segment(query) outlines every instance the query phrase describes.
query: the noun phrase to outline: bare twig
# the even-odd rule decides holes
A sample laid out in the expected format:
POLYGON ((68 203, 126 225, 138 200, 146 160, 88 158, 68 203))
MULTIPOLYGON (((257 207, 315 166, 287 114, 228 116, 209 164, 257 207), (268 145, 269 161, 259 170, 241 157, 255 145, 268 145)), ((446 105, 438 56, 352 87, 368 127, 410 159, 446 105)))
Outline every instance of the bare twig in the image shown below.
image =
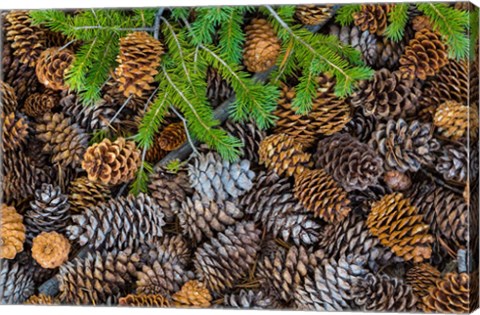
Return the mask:
POLYGON ((124 108, 129 102, 133 96, 133 95, 134 94, 130 95, 121 107, 110 120, 109 123, 110 124, 114 121, 123 110, 124 108))
POLYGON ((187 137, 189 143, 191 148, 196 155, 200 154, 199 153, 196 148, 195 144, 192 139, 188 129, 187 120, 172 106, 170 106, 171 110, 176 114, 178 118, 182 120, 187 137))
POLYGON ((157 12, 155 17, 155 21, 153 29, 154 29, 154 38, 158 40, 159 38, 160 23, 162 15, 163 15, 164 9, 162 6, 157 12))

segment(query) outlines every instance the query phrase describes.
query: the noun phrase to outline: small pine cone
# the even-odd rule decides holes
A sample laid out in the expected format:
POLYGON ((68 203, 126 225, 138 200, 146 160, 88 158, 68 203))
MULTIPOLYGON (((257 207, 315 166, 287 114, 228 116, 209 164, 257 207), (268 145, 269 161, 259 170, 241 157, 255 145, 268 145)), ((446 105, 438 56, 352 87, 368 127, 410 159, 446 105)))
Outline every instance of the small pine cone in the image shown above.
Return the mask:
POLYGON ((410 117, 415 113, 418 106, 418 99, 421 93, 419 82, 410 80, 402 79, 400 72, 390 72, 387 68, 383 68, 378 71, 376 71, 372 80, 368 81, 360 81, 357 92, 352 97, 350 103, 355 107, 362 107, 365 115, 368 116, 374 115, 377 119, 388 118, 410 117))
POLYGON ((59 100, 57 96, 50 92, 46 92, 42 93, 34 93, 27 97, 23 105, 22 111, 29 116, 35 118, 42 117, 46 113, 51 112, 52 108, 53 108, 57 105, 59 100))
POLYGON ((367 271, 364 267, 366 261, 364 257, 356 257, 352 255, 346 257, 341 257, 338 261, 334 259, 324 260, 321 266, 314 269, 313 277, 306 277, 305 284, 298 289, 295 293, 295 303, 296 307, 302 310, 329 311, 336 311, 349 310, 354 297, 353 292, 353 287, 357 281, 366 275, 367 271))
POLYGON ((2 127, 2 138, 3 148, 7 150, 19 150, 21 146, 25 144, 27 139, 29 128, 27 120, 23 117, 13 112, 9 114, 1 114, 3 126, 2 127))
POLYGON ((441 274, 439 270, 435 267, 427 263, 423 263, 414 266, 408 270, 405 276, 406 283, 411 286, 414 294, 416 295, 420 302, 423 297, 429 294, 430 287, 435 287, 437 281, 441 279, 441 274))
POLYGON ((392 312, 413 312, 417 311, 416 307, 417 299, 413 292, 412 288, 408 285, 404 284, 396 278, 391 278, 387 276, 368 274, 365 278, 357 280, 357 283, 353 286, 352 291, 355 298, 355 303, 365 311, 392 312))
POLYGON ((61 303, 60 302, 57 298, 50 296, 42 294, 38 294, 40 295, 34 295, 28 298, 29 299, 24 302, 24 304, 29 305, 58 305, 61 303))
POLYGON ((34 67, 39 57, 46 46, 46 32, 41 26, 32 26, 32 21, 29 15, 29 11, 15 10, 6 14, 5 19, 8 24, 5 30, 5 36, 7 41, 11 42, 11 46, 14 50, 14 56, 19 59, 20 63, 25 64, 30 67, 34 67))
POLYGON ((372 132, 376 129, 377 123, 377 119, 373 116, 368 116, 364 114, 362 109, 355 110, 351 120, 347 123, 343 129, 344 132, 348 133, 359 140, 361 142, 367 143, 370 139, 372 132))
POLYGON ((32 295, 34 294, 35 288, 35 284, 32 278, 31 270, 21 265, 20 263, 6 260, 0 260, 0 304, 21 304, 32 295))
POLYGON ((230 85, 220 74, 217 69, 212 67, 208 67, 206 76, 207 86, 207 97, 211 104, 213 108, 217 107, 234 95, 234 91, 230 85))
POLYGON ((179 222, 184 234, 189 236, 190 238, 199 242, 205 237, 209 239, 213 237, 216 232, 223 232, 229 226, 234 224, 243 217, 243 212, 232 202, 226 200, 217 202, 215 201, 202 199, 197 193, 193 198, 187 197, 182 204, 182 207, 178 214, 179 222))
POLYGON ((126 98, 134 94, 138 97, 142 97, 145 91, 150 90, 155 76, 158 72, 157 68, 160 64, 160 58, 164 51, 162 44, 146 32, 133 32, 120 39, 120 52, 117 58, 118 66, 115 70, 114 78, 118 84, 118 89, 126 98))
POLYGON ((371 233, 378 238, 383 245, 389 247, 397 256, 401 257, 406 261, 420 262, 431 257, 432 250, 431 245, 434 240, 433 236, 429 234, 429 226, 423 220, 421 215, 417 214, 418 210, 415 206, 412 206, 410 200, 406 198, 400 193, 393 193, 385 196, 379 201, 373 203, 371 211, 367 219, 367 225, 371 233))
POLYGON ((177 122, 179 123, 174 123, 170 124, 163 129, 160 134, 159 142, 160 148, 166 151, 174 151, 186 142, 187 138, 187 134, 185 130, 184 124, 181 122, 177 122))
POLYGON ((23 251, 24 247, 24 243, 26 238, 26 230, 25 226, 22 221, 23 219, 22 215, 19 214, 14 207, 8 206, 2 203, 0 211, 0 259, 14 259, 17 254, 23 251))
POLYGON ((230 294, 224 296, 224 300, 223 305, 230 308, 249 309, 269 309, 273 310, 279 308, 279 304, 274 297, 271 296, 260 290, 249 290, 242 289, 238 293, 234 293, 230 294))
POLYGON ((383 179, 386 185, 393 191, 404 191, 408 190, 411 186, 412 185, 412 181, 408 173, 401 172, 399 171, 394 170, 392 171, 388 171, 384 173, 383 179))
POLYGON ((299 5, 296 7, 295 16, 303 25, 317 25, 322 24, 330 20, 334 13, 332 9, 333 5, 315 5, 299 5))
POLYGON ((119 306, 138 307, 170 307, 168 299, 159 294, 129 294, 129 295, 119 298, 119 306))
POLYGON ((15 92, 15 90, 8 84, 1 80, 0 81, 0 99, 2 107, 3 113, 8 114, 13 113, 11 112, 17 111, 16 110, 18 106, 17 98, 15 92))
POLYGON ((321 169, 311 170, 307 169, 295 176, 294 195, 306 209, 314 213, 314 217, 319 217, 328 222, 333 223, 337 223, 342 221, 347 216, 350 211, 349 202, 346 191, 335 182, 333 178, 321 169))
POLYGON ((446 101, 437 108, 433 120, 433 124, 437 129, 436 131, 442 136, 456 141, 466 137, 468 132, 472 137, 478 129, 478 112, 475 111, 474 107, 469 107, 453 101, 446 101), (468 119, 472 117, 471 121, 468 119))
POLYGON ((107 201, 111 195, 111 191, 105 186, 99 183, 94 182, 90 181, 87 177, 79 177, 70 183, 69 188, 68 200, 70 205, 70 211, 75 214, 84 213, 88 209, 96 206, 100 203, 107 201))
POLYGON ((81 214, 72 216, 73 224, 67 227, 67 235, 71 241, 76 241, 81 246, 87 245, 91 248, 97 250, 103 249, 108 250, 114 249, 121 250, 131 247, 135 248, 142 243, 151 242, 157 237, 163 236, 164 216, 159 206, 155 204, 152 198, 144 194, 140 194, 136 197, 131 195, 110 200, 87 209, 81 214))
POLYGON ((439 150, 440 146, 439 142, 432 136, 432 125, 427 123, 421 123, 415 120, 407 123, 404 119, 390 120, 377 126, 377 130, 373 133, 372 138, 368 144, 379 153, 384 159, 386 170, 392 169, 404 172, 409 171, 415 172, 419 170, 422 165, 428 166, 432 166, 435 159, 435 152, 439 150))
POLYGON ((263 72, 274 66, 281 50, 280 41, 277 36, 274 29, 266 19, 254 18, 245 29, 246 37, 243 56, 244 64, 249 72, 263 72))
POLYGON ((160 148, 159 135, 158 133, 155 137, 151 147, 146 151, 145 160, 150 163, 155 164, 163 158, 168 154, 168 152, 160 148))
POLYGON ((103 255, 99 252, 87 254, 86 258, 77 258, 61 266, 57 278, 59 282, 60 299, 63 303, 81 305, 100 305, 111 301, 125 295, 130 290, 129 286, 133 282, 139 268, 139 255, 128 252, 110 252, 103 255))
POLYGON ((212 297, 209 291, 204 284, 196 280, 190 280, 182 286, 181 290, 172 295, 173 305, 179 307, 198 307, 207 308, 211 306, 212 297))
POLYGON ((43 232, 37 236, 33 239, 32 250, 32 256, 34 260, 44 268, 48 269, 52 269, 56 268, 60 266, 67 261, 71 246, 67 238, 61 234, 54 232, 43 232))
POLYGON ((42 184, 41 189, 36 190, 35 193, 34 200, 30 202, 30 210, 25 213, 25 222, 30 239, 42 232, 49 232, 56 231, 60 233, 64 231, 70 218, 68 198, 66 195, 62 194, 60 187, 55 187, 50 184, 42 184))
MULTIPOLYGON (((466 146, 462 144, 448 144, 443 146, 438 153, 435 166, 435 170, 442 175, 445 180, 452 182, 463 184, 467 183, 468 169, 468 155, 466 146)), ((470 176, 475 177, 476 175, 475 173, 471 173, 470 176)))
POLYGON ((42 117, 42 122, 36 125, 37 138, 44 142, 43 152, 52 154, 52 163, 65 167, 70 166, 75 167, 79 166, 88 144, 89 135, 77 125, 71 123, 71 119, 65 117, 63 113, 47 113, 42 117))
POLYGON ((414 31, 428 30, 432 31, 432 26, 430 20, 427 16, 423 15, 421 15, 414 17, 411 21, 412 27, 414 31))
POLYGON ((427 296, 423 297, 422 301, 423 305, 423 311, 429 313, 435 312, 436 313, 454 313, 461 314, 470 312, 469 303, 471 297, 470 286, 470 276, 466 273, 449 273, 444 276, 442 280, 437 281, 435 288, 430 290, 429 291, 427 296))
POLYGON ((383 171, 383 161, 369 146, 359 141, 348 134, 336 134, 318 142, 317 150, 315 155, 316 165, 317 168, 323 168, 326 172, 332 176, 334 180, 341 184, 346 191, 359 190, 364 190, 369 186, 376 184, 383 171))
POLYGON ((115 185, 128 182, 133 179, 140 165, 141 161, 140 152, 133 141, 126 141, 124 137, 120 137, 112 143, 107 137, 102 142, 94 144, 86 150, 82 163, 82 167, 87 173, 89 180, 99 182, 106 185, 115 185))
POLYGON ((259 155, 258 153, 261 141, 266 137, 266 132, 260 129, 252 119, 248 122, 231 122, 229 119, 225 124, 225 129, 232 135, 236 137, 242 141, 243 146, 240 150, 240 157, 248 160, 255 164, 259 164, 259 155))
POLYGON ((255 176, 254 172, 250 170, 250 162, 247 160, 242 160, 238 162, 231 162, 224 160, 216 153, 210 152, 206 154, 201 154, 195 158, 193 164, 188 165, 188 171, 191 185, 199 194, 203 198, 210 201, 222 201, 231 198, 235 199, 249 191, 253 185, 252 181, 255 176))
POLYGON ((260 248, 259 244, 261 231, 257 229, 253 223, 249 222, 242 222, 230 227, 223 232, 218 234, 217 237, 210 240, 196 250, 194 262, 197 278, 204 283, 211 292, 220 293, 226 289, 234 287, 237 282, 246 276, 255 263, 257 253, 260 248))
POLYGON ((259 153, 259 158, 260 164, 264 164, 269 169, 273 170, 281 176, 290 176, 301 173, 305 168, 309 168, 311 165, 311 154, 304 152, 304 148, 301 143, 297 142, 295 138, 284 134, 275 134, 265 138, 260 144, 259 153))
POLYGON ((354 21, 355 25, 359 27, 363 31, 368 31, 372 34, 382 35, 387 27, 388 14, 390 10, 391 5, 385 5, 371 4, 369 5, 362 5, 360 11, 353 14, 354 21))
POLYGON ((53 47, 45 50, 40 56, 36 65, 36 74, 38 79, 46 88, 54 90, 67 90, 69 87, 65 81, 65 77, 71 66, 74 61, 75 55, 70 49, 61 49, 58 47, 53 47))
POLYGON ((406 48, 404 53, 400 59, 400 70, 403 78, 413 80, 417 78, 421 80, 426 80, 428 77, 436 75, 448 62, 448 58, 447 47, 440 38, 440 35, 427 29, 424 29, 416 32, 414 39, 411 40, 406 48))

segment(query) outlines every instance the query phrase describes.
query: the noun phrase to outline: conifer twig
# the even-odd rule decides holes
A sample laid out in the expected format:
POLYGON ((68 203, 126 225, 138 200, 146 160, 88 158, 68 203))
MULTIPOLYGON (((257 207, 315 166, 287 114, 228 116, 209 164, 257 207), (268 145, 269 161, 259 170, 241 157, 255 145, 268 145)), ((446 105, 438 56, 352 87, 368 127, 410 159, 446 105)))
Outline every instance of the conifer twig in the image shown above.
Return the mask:
POLYGON ((195 144, 192 139, 190 134, 188 128, 187 120, 172 106, 170 106, 171 110, 175 113, 178 118, 181 119, 184 126, 185 131, 187 136, 188 142, 189 143, 192 150, 197 156, 199 153, 196 148, 195 144))
POLYGON ((77 26, 79 27, 74 27, 73 30, 80 30, 97 29, 115 31, 153 31, 155 30, 151 27, 128 28, 126 28, 110 27, 106 26, 77 26))
POLYGON ((160 25, 160 21, 164 11, 164 9, 162 6, 157 12, 155 17, 154 30, 154 38, 158 40, 159 38, 160 25))

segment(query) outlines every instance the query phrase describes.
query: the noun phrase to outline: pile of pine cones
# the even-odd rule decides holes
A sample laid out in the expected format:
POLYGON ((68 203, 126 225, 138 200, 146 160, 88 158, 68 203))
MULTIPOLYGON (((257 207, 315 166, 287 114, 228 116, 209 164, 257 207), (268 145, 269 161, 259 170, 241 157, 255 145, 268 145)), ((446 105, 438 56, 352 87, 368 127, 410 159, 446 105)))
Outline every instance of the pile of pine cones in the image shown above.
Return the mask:
MULTIPOLYGON (((426 17, 412 9, 404 40, 396 43, 383 36, 388 19, 389 5, 364 5, 354 16, 354 26, 341 26, 333 22, 334 6, 298 6, 295 17, 300 25, 323 25, 318 32, 333 35, 361 51, 365 63, 377 71, 371 80, 361 82, 353 95, 345 100, 334 96, 335 80, 327 73, 316 78, 319 88, 310 113, 299 115, 291 105, 295 95, 295 78, 282 83, 275 128, 263 132, 253 122, 239 123, 226 121, 223 128, 244 142, 240 161, 226 162, 216 153, 201 147, 176 171, 158 165, 150 179, 148 194, 128 195, 128 187, 141 165, 142 153, 129 136, 135 133, 149 97, 155 87, 154 79, 165 47, 146 32, 133 32, 121 40, 117 67, 102 91, 102 101, 86 108, 70 90, 64 75, 75 60, 75 45, 58 33, 32 24, 27 11, 12 11, 3 15, 3 80, 0 84, 2 105, 3 169, 0 238, 0 303, 254 308, 269 309, 455 312, 468 312, 478 301, 478 273, 470 267, 478 264, 477 212, 468 207, 477 204, 478 142, 478 94, 468 88, 478 86, 478 64, 448 59, 447 47, 426 17), (91 134, 104 130, 115 130, 115 138, 95 141, 91 134), (129 97, 127 108, 115 115, 129 97)), ((261 72, 273 67, 280 52, 280 40, 268 20, 260 16, 247 20, 244 65, 249 72, 261 72)), ((186 143, 187 137, 183 122, 173 115, 166 118, 145 158, 154 164, 186 143)), ((207 74, 208 98, 216 107, 234 94, 213 66, 207 74)))

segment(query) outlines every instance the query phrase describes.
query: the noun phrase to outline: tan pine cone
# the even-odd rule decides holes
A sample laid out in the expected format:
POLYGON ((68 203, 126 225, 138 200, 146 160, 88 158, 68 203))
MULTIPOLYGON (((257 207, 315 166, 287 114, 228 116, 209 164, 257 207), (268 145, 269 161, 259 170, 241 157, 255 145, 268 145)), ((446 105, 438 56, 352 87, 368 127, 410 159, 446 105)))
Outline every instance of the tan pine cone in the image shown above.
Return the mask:
POLYGON ((44 268, 49 269, 54 269, 60 266, 68 260, 68 256, 70 252, 71 246, 67 238, 61 234, 54 232, 43 232, 37 236, 33 239, 32 248, 32 256, 38 264, 44 268))
POLYGON ((432 28, 430 20, 427 16, 423 15, 420 15, 413 18, 411 24, 412 22, 412 27, 414 31, 420 31, 424 29, 431 30, 432 30, 432 28))
POLYGON ((16 110, 18 105, 17 98, 15 92, 15 90, 8 84, 1 80, 0 81, 0 98, 3 110, 3 112, 8 114, 15 111, 16 110))
POLYGON ((83 213, 85 210, 109 199, 111 193, 110 189, 106 186, 100 183, 91 181, 86 177, 79 177, 70 183, 69 188, 68 202, 70 203, 70 211, 76 213, 83 213))
POLYGON ((207 308, 211 306, 212 297, 209 291, 204 284, 196 280, 190 280, 183 285, 180 291, 177 292, 172 295, 173 305, 179 307, 200 307, 207 308))
POLYGON ((159 138, 159 142, 160 148, 166 151, 174 151, 186 142, 187 136, 183 122, 174 123, 170 124, 164 128, 160 134, 159 138))
POLYGON ((23 251, 24 247, 24 243, 26 238, 26 230, 25 226, 22 221, 23 219, 22 215, 18 214, 15 208, 2 204, 0 211, 0 259, 14 259, 17 254, 23 251))
POLYGON ((321 169, 312 170, 306 169, 295 176, 294 196, 299 199, 302 205, 308 210, 314 213, 315 216, 321 218, 330 223, 339 223, 347 216, 350 211, 349 202, 346 191, 338 184, 334 180, 331 176, 321 169))
POLYGON ((2 112, 1 116, 3 122, 2 133, 2 137, 3 147, 7 150, 18 150, 22 145, 26 143, 28 132, 29 127, 27 122, 24 118, 13 112, 7 115, 2 112))
POLYGON ((158 68, 160 64, 161 56, 164 52, 162 44, 146 32, 133 32, 120 39, 120 52, 117 58, 118 65, 114 74, 114 78, 118 84, 118 91, 123 93, 126 98, 135 95, 141 98, 145 91, 151 90, 151 83, 153 83, 155 75, 158 74, 158 68))
POLYGON ((470 276, 466 273, 449 273, 444 276, 442 280, 438 280, 434 289, 430 289, 427 296, 423 297, 422 301, 423 303, 423 310, 428 313, 469 313, 470 311, 469 307, 470 295, 470 276))
POLYGON ((29 116, 34 117, 42 117, 45 113, 50 112, 52 108, 56 106, 60 100, 58 96, 53 93, 49 92, 42 93, 34 93, 28 96, 23 105, 23 112, 29 116))
POLYGON ((408 284, 412 287, 414 294, 420 299, 429 294, 430 288, 435 287, 437 281, 441 279, 441 274, 439 270, 435 267, 427 263, 422 263, 414 266, 408 270, 405 276, 406 282, 408 284))
POLYGON ((411 205, 410 200, 406 198, 400 193, 394 193, 385 196, 380 200, 373 203, 370 214, 367 219, 367 225, 370 231, 374 236, 378 237, 382 245, 389 247, 398 256, 404 258, 405 261, 421 262, 431 257, 432 250, 431 245, 434 240, 433 236, 429 234, 429 226, 423 222, 422 216, 417 213, 418 211, 416 207, 411 205))
POLYGON ((469 131, 471 136, 475 135, 475 134, 478 129, 478 111, 476 111, 474 107, 468 107, 454 101, 446 101, 436 109, 433 122, 437 129, 437 132, 444 137, 449 138, 455 141, 465 137, 469 131), (471 119, 470 123, 469 127, 469 118, 471 119))
POLYGON ((423 80, 435 75, 448 63, 447 47, 442 41, 439 34, 426 29, 423 29, 415 33, 415 36, 409 43, 400 59, 400 67, 399 69, 403 78, 413 80, 416 78, 423 80))
POLYGON ((243 54, 244 64, 249 72, 263 72, 275 65, 278 56, 279 56, 281 47, 280 42, 273 28, 266 19, 258 18, 254 18, 245 29, 246 37, 243 54))
POLYGON ((71 50, 67 49, 62 49, 58 47, 53 47, 45 50, 40 56, 36 65, 36 74, 39 81, 41 83, 46 87, 53 90, 67 90, 68 86, 65 81, 65 75, 69 70, 74 60, 75 56, 71 50))
POLYGON ((301 173, 304 169, 312 166, 311 160, 311 154, 304 152, 302 144, 296 141, 293 137, 283 134, 277 134, 266 137, 260 144, 259 153, 259 160, 260 164, 264 164, 269 169, 273 169, 278 175, 283 176, 283 175, 290 176, 301 173))
POLYGON ((29 305, 59 305, 60 301, 56 298, 51 296, 49 296, 42 294, 38 294, 40 295, 34 295, 29 298, 24 303, 24 304, 29 305))
POLYGON ((367 5, 362 5, 360 11, 353 14, 354 21, 355 25, 359 27, 361 31, 368 31, 372 34, 382 35, 386 28, 388 19, 388 15, 391 5, 386 5, 371 4, 367 5))
POLYGON ((323 23, 327 21, 332 17, 334 12, 332 9, 333 5, 316 5, 313 4, 309 5, 299 5, 296 7, 295 16, 302 24, 307 25, 318 25, 323 23))
POLYGON ((168 299, 159 294, 130 294, 126 296, 119 299, 119 306, 138 307, 169 307, 170 304, 168 299))
POLYGON ((82 163, 82 167, 87 173, 89 181, 96 181, 106 185, 114 185, 127 182, 133 179, 141 163, 140 152, 133 141, 126 141, 124 137, 120 137, 112 143, 107 137, 102 142, 94 144, 86 150, 82 163))

